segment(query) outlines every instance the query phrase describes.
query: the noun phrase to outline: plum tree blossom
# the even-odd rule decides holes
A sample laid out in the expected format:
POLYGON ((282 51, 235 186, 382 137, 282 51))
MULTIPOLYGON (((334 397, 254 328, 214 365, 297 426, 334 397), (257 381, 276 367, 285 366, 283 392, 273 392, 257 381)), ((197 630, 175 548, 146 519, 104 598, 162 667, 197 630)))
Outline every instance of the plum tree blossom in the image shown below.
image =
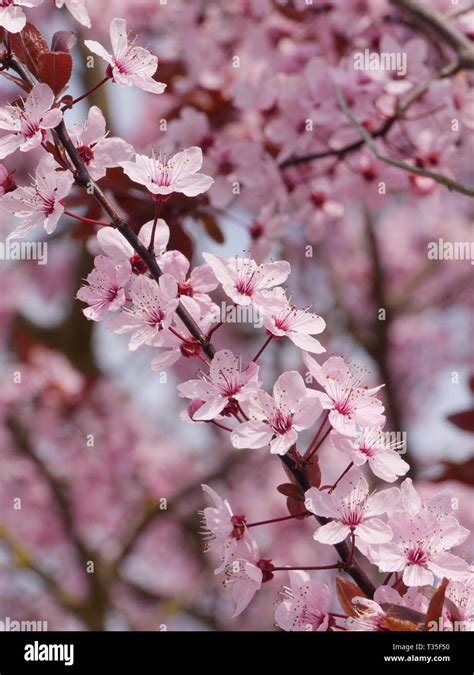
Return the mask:
POLYGON ((271 291, 262 291, 259 295, 256 304, 263 314, 263 323, 268 332, 278 338, 286 336, 300 349, 317 354, 322 353, 326 350, 312 335, 322 333, 326 325, 324 319, 318 315, 305 310, 301 310, 290 302, 284 289, 276 287, 271 291))
POLYGON ((469 570, 467 562, 449 552, 451 548, 459 545, 468 537, 469 531, 459 525, 458 521, 451 516, 442 517, 426 514, 412 515, 406 511, 397 510, 389 514, 387 522, 393 533, 392 541, 370 548, 369 556, 382 572, 402 572, 403 583, 408 587, 434 584, 434 577, 462 580, 466 579, 469 570))
POLYGON ((121 333, 134 332, 129 342, 129 349, 133 351, 144 344, 151 344, 156 339, 160 332, 169 326, 173 319, 173 314, 178 304, 176 281, 169 274, 163 274, 158 284, 142 275, 134 279, 129 292, 132 306, 109 322, 109 328, 115 332, 121 333))
POLYGON ((200 379, 190 380, 178 386, 179 395, 187 398, 200 400, 204 403, 194 414, 193 419, 200 421, 212 420, 218 415, 226 413, 226 407, 229 412, 234 409, 238 413, 242 404, 247 408, 250 401, 259 391, 260 383, 258 379, 259 366, 252 361, 245 370, 241 370, 239 359, 229 350, 221 350, 215 354, 210 367, 209 376, 203 375, 200 379))
POLYGON ((95 267, 86 279, 87 285, 80 288, 76 298, 90 305, 82 311, 87 318, 96 321, 100 321, 107 317, 109 313, 119 310, 125 303, 127 290, 131 277, 131 269, 129 264, 125 262, 119 265, 104 256, 97 256, 94 261, 95 267))
POLYGON ((356 466, 361 466, 367 463, 372 472, 384 481, 393 482, 400 476, 405 475, 409 469, 409 464, 404 461, 397 450, 400 446, 396 441, 392 443, 388 439, 383 430, 363 427, 355 438, 344 436, 335 431, 331 433, 331 443, 335 448, 348 454, 356 466))
POLYGON ((109 64, 107 74, 117 84, 128 87, 134 85, 148 92, 160 94, 165 90, 166 85, 155 80, 153 76, 158 68, 158 59, 147 50, 141 47, 129 44, 127 33, 127 23, 124 19, 114 18, 110 25, 110 37, 113 53, 111 54, 97 41, 85 40, 84 43, 88 49, 102 58, 109 64))
MULTIPOLYGON (((101 228, 97 234, 97 239, 102 252, 113 260, 119 263, 126 261, 130 262, 132 270, 135 274, 140 274, 145 272, 147 268, 143 261, 135 252, 131 245, 120 232, 112 228, 101 228)), ((170 232, 167 223, 162 219, 157 219, 156 223, 153 221, 149 221, 142 226, 138 234, 138 239, 144 246, 148 247, 150 243, 153 230, 153 226, 155 223, 154 250, 155 257, 159 259, 166 249, 169 240, 170 232)))
POLYGON ((91 28, 91 23, 86 4, 86 0, 55 0, 56 7, 61 8, 64 6, 79 23, 88 28, 91 28))
POLYGON ((135 182, 143 185, 158 199, 163 199, 175 192, 180 192, 187 196, 192 197, 207 191, 213 183, 213 179, 209 176, 199 172, 203 161, 201 148, 196 147, 190 147, 168 158, 154 155, 150 157, 137 154, 133 161, 122 161, 120 165, 128 176, 135 182))
POLYGON ((48 85, 40 83, 35 85, 24 101, 23 106, 17 105, 10 105, 0 108, 0 129, 12 132, 0 138, 0 159, 3 159, 17 150, 27 152, 39 146, 44 139, 46 132, 55 127, 61 122, 63 114, 58 108, 52 108, 54 101, 54 93, 48 85))
POLYGON ((285 587, 282 593, 283 599, 278 605, 275 611, 275 623, 285 631, 327 631, 332 622, 329 614, 332 607, 332 601, 331 592, 328 586, 311 578, 309 574, 303 571, 289 571, 290 587, 285 587))
POLYGON ((360 378, 352 374, 342 357, 330 357, 320 366, 315 359, 304 353, 303 359, 312 377, 324 388, 324 392, 315 391, 324 409, 329 410, 329 420, 334 429, 345 436, 355 436, 357 427, 377 427, 384 423, 384 408, 380 400, 374 396, 382 387, 364 388, 360 378))
POLYGON ((184 306, 190 311, 201 312, 204 314, 212 313, 214 305, 209 295, 209 293, 217 288, 218 284, 211 268, 207 265, 203 265, 197 266, 190 270, 190 264, 186 257, 179 251, 174 250, 164 253, 160 261, 161 267, 164 273, 168 273, 174 277, 178 284, 178 294, 184 306))
POLYGON ((3 196, 0 201, 0 208, 21 219, 22 223, 7 236, 11 239, 23 237, 39 225, 43 225, 46 232, 50 235, 54 231, 61 216, 64 212, 64 206, 61 202, 69 193, 74 181, 73 174, 69 170, 64 171, 56 163, 51 155, 46 155, 40 161, 37 167, 33 184, 29 186, 21 186, 3 196))
POLYGON ((310 395, 301 376, 295 371, 290 371, 280 375, 273 388, 273 397, 263 390, 256 392, 250 412, 250 420, 238 425, 231 435, 231 442, 235 448, 260 448, 270 445, 270 451, 275 454, 283 455, 295 444, 298 438, 298 433, 312 426, 322 410, 318 400, 310 395))
POLYGON ((79 154, 88 168, 91 177, 95 180, 102 178, 106 173, 107 168, 116 167, 123 161, 131 158, 134 152, 132 146, 120 138, 107 137, 105 117, 97 106, 92 106, 89 111, 86 122, 76 126, 71 136, 76 145, 79 154))
POLYGON ((26 16, 21 8, 25 7, 29 8, 38 6, 42 4, 43 0, 4 0, 0 7, 0 26, 12 33, 18 33, 25 27, 26 21, 26 16))
POLYGON ((212 499, 215 506, 207 507, 202 511, 202 528, 204 537, 208 540, 207 551, 218 550, 222 552, 222 564, 215 570, 215 574, 222 572, 234 556, 240 543, 245 545, 241 548, 246 548, 249 555, 256 553, 256 545, 245 525, 245 516, 234 515, 228 501, 224 499, 210 487, 202 484, 202 488, 212 499))
POLYGON ((236 257, 226 259, 204 252, 203 257, 212 269, 216 277, 221 284, 224 291, 236 304, 247 305, 258 299, 260 292, 284 283, 290 274, 290 266, 288 262, 281 261, 258 264, 253 259, 236 257))
POLYGON ((227 566, 225 571, 226 577, 225 586, 231 590, 235 608, 232 618, 236 618, 245 610, 261 587, 264 580, 264 572, 259 565, 258 555, 254 560, 236 559, 227 566))
POLYGON ((400 498, 400 491, 396 488, 392 488, 370 495, 368 483, 358 470, 352 470, 345 476, 330 494, 314 488, 307 491, 305 504, 307 509, 317 515, 332 519, 330 523, 321 526, 314 534, 314 540, 327 544, 334 544, 342 541, 352 534, 356 539, 356 545, 359 538, 364 542, 370 544, 389 542, 392 538, 392 532, 390 526, 377 517, 391 511, 396 505, 400 498))

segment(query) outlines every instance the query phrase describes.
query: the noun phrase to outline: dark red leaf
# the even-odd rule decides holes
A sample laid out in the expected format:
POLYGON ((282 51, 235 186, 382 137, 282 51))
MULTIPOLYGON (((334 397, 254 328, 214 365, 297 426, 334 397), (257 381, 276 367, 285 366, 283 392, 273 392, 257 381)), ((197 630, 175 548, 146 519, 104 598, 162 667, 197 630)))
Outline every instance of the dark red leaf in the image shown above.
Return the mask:
POLYGON ((446 590, 449 583, 448 579, 444 578, 432 597, 430 601, 426 616, 425 630, 428 630, 430 622, 438 622, 442 614, 444 603, 446 590))
POLYGON ((441 482, 449 480, 457 481, 469 485, 474 485, 474 457, 462 463, 456 463, 445 461, 441 462, 444 467, 444 472, 436 479, 432 482, 441 482))
POLYGON ((57 96, 62 91, 69 81, 71 77, 73 64, 71 55, 66 52, 48 52, 39 54, 38 67, 38 78, 40 81, 48 84, 57 96))
POLYGON ((463 411, 464 412, 457 413, 450 415, 447 419, 453 424, 459 428, 465 431, 469 432, 474 433, 474 409, 463 411))
POLYGON ((277 490, 282 494, 295 500, 299 501, 304 502, 305 498, 304 493, 299 487, 291 483, 284 483, 277 486, 277 490))
POLYGON ((409 621, 403 620, 398 619, 393 617, 385 617, 384 622, 389 631, 396 632, 413 632, 419 630, 416 624, 409 621))
POLYGON ((220 244, 224 243, 225 239, 223 234, 219 227, 215 218, 211 214, 200 212, 197 215, 201 221, 207 233, 215 242, 220 244))
POLYGON ((75 46, 77 42, 77 38, 75 34, 71 31, 59 31, 53 34, 51 45, 51 52, 69 52, 75 46))
POLYGON ((290 514, 290 515, 298 517, 304 518, 307 512, 303 502, 300 500, 293 499, 292 497, 288 497, 286 501, 287 508, 290 514))
POLYGON ((354 582, 347 580, 340 576, 336 576, 336 587, 337 593, 341 607, 347 616, 357 616, 356 608, 352 602, 354 597, 366 597, 363 592, 354 582))
POLYGON ((49 51, 48 45, 46 40, 40 31, 32 23, 28 22, 20 33, 13 33, 9 35, 10 49, 35 77, 38 77, 38 64, 40 55, 49 51))
POLYGON ((311 459, 307 467, 307 474, 311 484, 314 487, 319 488, 321 483, 321 472, 318 458, 315 454, 311 459))

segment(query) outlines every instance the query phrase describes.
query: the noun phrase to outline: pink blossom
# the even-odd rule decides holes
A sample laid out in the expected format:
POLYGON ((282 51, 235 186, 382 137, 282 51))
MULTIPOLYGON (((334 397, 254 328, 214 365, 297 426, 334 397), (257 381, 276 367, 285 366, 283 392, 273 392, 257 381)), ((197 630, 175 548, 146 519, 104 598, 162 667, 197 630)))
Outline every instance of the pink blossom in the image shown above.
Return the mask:
POLYGON ((134 152, 132 146, 120 138, 111 138, 107 136, 105 117, 97 106, 91 106, 86 122, 76 126, 71 136, 81 157, 86 165, 92 178, 97 180, 105 176, 107 168, 116 167, 123 161, 131 158, 134 152))
POLYGON ((263 315, 263 325, 269 333, 279 338, 286 336, 299 348, 306 351, 318 354, 327 351, 312 335, 322 333, 326 325, 325 321, 318 315, 307 310, 302 310, 293 305, 287 297, 285 290, 280 287, 269 291, 264 291, 259 294, 256 305, 263 315))
POLYGON ((425 615, 427 611, 429 603, 429 599, 416 588, 409 588, 402 596, 397 590, 390 586, 386 585, 382 585, 376 589, 374 596, 374 601, 381 605, 389 606, 393 605, 397 606, 393 609, 393 615, 396 616, 397 607, 405 607, 425 615))
POLYGON ((460 626, 461 630, 466 631, 474 631, 474 583, 472 578, 469 578, 463 582, 457 581, 450 581, 446 591, 446 598, 452 605, 446 602, 444 608, 443 619, 452 624, 453 620, 463 622, 460 626), (453 612, 453 604, 455 610, 453 612))
POLYGON ((120 163, 126 174, 135 182, 143 185, 154 195, 165 197, 179 191, 190 198, 207 191, 214 181, 211 177, 199 172, 203 162, 202 151, 199 147, 190 147, 168 158, 157 157, 153 154, 151 158, 145 155, 136 155, 134 161, 124 161, 120 163))
MULTIPOLYGON (((100 248, 105 254, 113 260, 120 263, 127 261, 129 262, 135 275, 142 274, 148 271, 145 264, 135 251, 131 245, 119 231, 114 228, 108 227, 103 227, 97 233, 97 237, 100 248)), ((170 234, 169 227, 163 219, 158 219, 156 224, 154 244, 154 252, 157 259, 159 259, 165 250, 168 243, 170 234)), ((138 236, 141 243, 148 248, 150 242, 153 229, 153 221, 149 221, 140 228, 138 236)))
POLYGON ((215 574, 222 572, 234 556, 239 546, 243 544, 249 554, 257 553, 257 547, 245 524, 245 516, 234 516, 228 501, 221 498, 219 494, 203 483, 202 488, 213 500, 214 506, 205 508, 202 512, 202 533, 208 541, 207 551, 220 550, 222 554, 222 564, 215 570, 215 574))
POLYGON ((119 265, 103 256, 97 256, 94 261, 95 267, 86 279, 88 285, 79 289, 76 297, 90 306, 82 310, 86 318, 96 321, 101 321, 111 312, 115 312, 122 308, 126 300, 126 291, 131 275, 131 267, 127 262, 119 265))
POLYGON ((383 621, 388 615, 376 601, 363 597, 354 597, 352 601, 355 606, 357 617, 349 617, 346 621, 346 628, 350 631, 359 631, 376 632, 389 630, 383 621))
POLYGON ((395 482, 399 476, 406 474, 409 469, 409 464, 403 460, 397 450, 401 445, 389 441, 386 434, 380 429, 374 429, 365 427, 360 430, 355 438, 350 438, 333 431, 330 436, 331 444, 338 450, 347 452, 356 466, 360 466, 367 463, 374 474, 383 480, 389 482, 395 482))
POLYGON ((177 386, 180 396, 192 399, 199 399, 204 402, 202 406, 194 415, 193 419, 200 421, 212 420, 218 415, 223 413, 224 409, 228 406, 238 412, 240 403, 248 403, 250 398, 254 397, 259 388, 258 374, 259 368, 253 361, 245 370, 241 370, 240 358, 235 356, 230 350, 221 350, 216 353, 211 363, 209 375, 202 374, 200 379, 190 380, 177 386))
POLYGON ((226 576, 225 587, 232 589, 232 597, 235 603, 235 610, 231 618, 235 618, 243 612, 248 606, 255 595, 260 589, 264 580, 264 572, 258 565, 259 561, 257 555, 254 555, 251 561, 243 559, 234 560, 231 564, 226 566, 226 576))
POLYGON ((430 513, 420 513, 413 515, 406 511, 397 510, 389 514, 388 523, 393 533, 393 540, 388 543, 370 547, 368 554, 370 560, 376 564, 381 572, 403 572, 403 583, 407 586, 433 585, 435 576, 461 581, 467 577, 468 563, 447 551, 461 543, 469 536, 469 531, 459 525, 458 521, 451 516, 437 516, 430 513))
POLYGON ((61 8, 65 5, 68 10, 75 19, 80 23, 90 29, 91 25, 89 16, 86 7, 85 0, 55 0, 56 4, 56 7, 61 8))
POLYGON ((290 588, 285 587, 282 594, 284 599, 277 607, 275 613, 275 623, 285 631, 326 631, 330 628, 331 618, 329 614, 332 602, 331 591, 327 585, 312 579, 307 572, 297 570, 288 572, 290 579, 290 588))
POLYGON ((296 443, 299 432, 312 426, 321 413, 322 409, 317 398, 311 396, 304 384, 303 378, 297 371, 290 371, 282 374, 278 379, 273 388, 273 397, 261 390, 256 393, 250 409, 250 420, 238 425, 231 435, 231 442, 235 448, 260 448, 270 445, 271 453, 283 455, 296 443))
POLYGON ((42 4, 43 0, 7 0, 0 5, 0 27, 11 33, 17 33, 23 30, 26 24, 26 17, 21 7, 36 7, 42 4))
POLYGON ((258 265, 255 261, 249 258, 241 258, 236 256, 232 258, 223 258, 207 253, 203 253, 203 257, 210 266, 218 280, 222 285, 224 291, 237 305, 248 305, 257 298, 260 292, 285 282, 290 273, 290 264, 285 261, 271 262, 258 265))
POLYGON ((212 301, 208 293, 217 287, 218 283, 211 268, 207 265, 203 265, 194 267, 189 274, 190 264, 187 258, 179 251, 174 250, 166 253, 160 258, 160 266, 163 272, 171 274, 176 280, 178 284, 178 294, 183 305, 190 311, 193 307, 197 313, 214 312, 216 305, 212 301))
POLYGON ((161 94, 165 89, 166 85, 157 81, 153 78, 158 66, 158 59, 147 50, 139 46, 129 45, 126 28, 127 24, 124 19, 114 18, 110 25, 110 34, 113 56, 99 43, 91 40, 85 40, 84 43, 88 49, 102 58, 109 64, 108 71, 117 84, 129 87, 133 85, 152 93, 161 94))
POLYGON ((0 128, 12 132, 0 139, 0 160, 18 150, 26 152, 39 146, 44 138, 46 131, 55 127, 62 121, 63 113, 57 108, 52 109, 54 98, 53 90, 46 84, 36 84, 25 99, 23 107, 10 105, 0 108, 0 128))
POLYGON ((358 538, 367 543, 371 544, 387 542, 391 540, 392 534, 390 527, 377 517, 391 510, 396 505, 400 498, 400 491, 396 488, 391 488, 369 495, 369 485, 359 470, 355 469, 345 475, 331 494, 311 487, 306 493, 306 508, 316 515, 332 519, 330 523, 321 526, 314 534, 314 540, 327 544, 335 544, 341 542, 352 533, 358 538))
POLYGON ((59 170, 51 154, 46 154, 37 166, 33 185, 19 187, 15 190, 4 195, 0 201, 0 207, 24 221, 15 230, 8 235, 8 239, 19 238, 23 237, 37 226, 42 224, 49 235, 55 230, 58 222, 65 209, 60 201, 68 195, 74 182, 74 177, 70 171, 59 170))
POLYGON ((323 388, 325 392, 315 392, 321 402, 323 409, 329 410, 329 420, 334 429, 345 436, 356 436, 357 426, 376 427, 383 425, 385 418, 383 414, 384 408, 381 402, 372 395, 380 390, 381 386, 370 389, 361 386, 361 379, 353 375, 344 361, 341 357, 329 357, 322 366, 314 359, 304 352, 303 359, 310 373, 323 388))
POLYGON ((134 331, 129 343, 129 349, 133 351, 145 344, 152 344, 162 330, 170 325, 173 319, 175 310, 178 304, 176 281, 168 274, 162 274, 158 285, 155 281, 143 275, 133 278, 130 289, 131 307, 126 309, 118 316, 109 321, 108 326, 113 332, 124 333, 134 331))

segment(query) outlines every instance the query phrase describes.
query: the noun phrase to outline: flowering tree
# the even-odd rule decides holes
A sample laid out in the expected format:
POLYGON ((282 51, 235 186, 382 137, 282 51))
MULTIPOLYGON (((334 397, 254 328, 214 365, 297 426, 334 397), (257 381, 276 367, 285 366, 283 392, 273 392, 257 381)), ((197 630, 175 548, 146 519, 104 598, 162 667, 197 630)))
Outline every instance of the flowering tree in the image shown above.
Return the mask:
MULTIPOLYGON (((75 238, 83 242, 77 302, 58 342, 77 367, 36 343, 31 325, 15 327, 21 344, 7 371, 1 401, 6 450, 5 517, 0 533, 13 560, 36 574, 52 593, 58 626, 105 628, 122 614, 133 628, 152 620, 139 602, 173 602, 176 579, 157 591, 137 583, 130 557, 137 547, 150 547, 148 565, 161 554, 186 564, 187 590, 179 600, 187 617, 220 628, 216 615, 192 600, 196 561, 181 546, 186 532, 196 535, 197 525, 186 523, 186 507, 201 482, 208 504, 201 513, 210 553, 234 602, 233 618, 252 606, 277 577, 286 584, 274 612, 268 620, 284 630, 427 630, 472 622, 472 567, 462 546, 471 535, 459 515, 459 495, 445 490, 424 495, 413 483, 418 468, 402 434, 426 389, 427 374, 455 352, 457 368, 470 358, 456 343, 456 329, 432 340, 447 305, 457 308, 457 323, 468 315, 467 266, 449 264, 467 249, 443 247, 466 239, 472 196, 469 144, 474 126, 470 72, 474 67, 469 9, 427 8, 415 0, 367 1, 362 9, 339 2, 212 2, 191 8, 179 0, 152 9, 146 1, 124 18, 103 19, 116 3, 58 2, 99 40, 78 40, 87 90, 75 98, 69 94, 76 38, 72 32, 56 31, 49 44, 39 29, 47 3, 17 0, 0 9, 2 77, 12 90, 0 112, 1 212, 10 226, 7 245, 41 230, 58 239, 78 221, 75 238), (116 335, 129 334, 128 350, 150 353, 151 376, 173 387, 173 400, 184 399, 180 418, 204 439, 211 438, 222 464, 205 472, 194 458, 165 442, 156 454, 153 433, 101 373, 91 349, 90 325, 99 322, 116 335), (28 517, 35 508, 54 511, 54 527, 21 532, 29 546, 42 548, 43 560, 37 561, 14 535, 20 481, 31 474, 39 489, 28 497, 28 517), (103 93, 140 90, 145 120, 124 137, 108 135, 112 119, 103 93), (279 512, 251 519, 260 480, 249 486, 251 464, 268 467, 261 508, 275 500, 279 512), (293 545, 263 553, 254 528, 267 529, 283 527, 293 545), (230 222, 244 227, 249 250, 218 251, 230 222), (235 477, 234 498, 249 505, 238 515, 212 484, 230 474, 235 477), (48 560, 54 550, 73 563, 60 586, 48 560), (128 32, 130 25, 141 34, 157 32, 159 59, 128 32), (196 250, 189 226, 206 231, 213 252, 196 250), (93 507, 86 497, 96 470, 105 488, 93 507), (7 163, 20 158, 31 175, 21 185, 7 163), (156 500, 175 504, 165 524, 157 522, 156 500), (141 535, 154 526, 162 529, 167 550, 141 535), (94 447, 99 433, 108 457, 84 455, 83 446, 94 447), (343 357, 348 338, 359 348, 357 364, 343 357), (250 316, 251 338, 240 324, 226 318, 250 316), (73 127, 68 120, 88 103, 94 103, 73 127), (369 358, 378 373, 374 383, 366 366, 369 358), (432 358, 419 356, 427 338, 432 358), (152 473, 170 470, 168 482, 152 473), (299 549, 310 562, 297 561, 299 549), (286 512, 277 497, 286 496, 286 512)), ((217 591, 208 579, 203 591, 214 597, 217 591)), ((458 425, 472 430, 469 413, 458 425)))

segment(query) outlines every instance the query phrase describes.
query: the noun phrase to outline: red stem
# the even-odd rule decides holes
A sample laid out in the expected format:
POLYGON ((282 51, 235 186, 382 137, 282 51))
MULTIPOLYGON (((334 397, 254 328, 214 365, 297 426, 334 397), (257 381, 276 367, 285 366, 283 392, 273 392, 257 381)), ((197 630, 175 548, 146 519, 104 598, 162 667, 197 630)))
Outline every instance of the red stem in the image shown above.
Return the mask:
POLYGON ((305 455, 304 460, 309 461, 314 455, 328 436, 332 429, 332 427, 329 427, 317 444, 308 455, 305 455))
POLYGON ((68 216, 83 222, 91 224, 95 224, 107 227, 112 226, 112 224, 110 223, 98 220, 92 219, 87 218, 74 213, 70 211, 65 209, 63 214, 68 215, 68 216))
POLYGON ((148 251, 152 254, 154 251, 155 236, 157 224, 161 208, 162 200, 159 200, 156 204, 154 219, 150 240, 148 247, 148 251))
POLYGON ((270 334, 263 345, 252 360, 252 362, 256 362, 266 348, 273 338, 274 336, 270 334))
POLYGON ((246 528, 254 527, 262 525, 280 522, 296 518, 300 518, 303 514, 305 516, 312 515, 308 512, 296 515, 290 515, 288 516, 265 520, 246 524, 246 528))
POLYGON ((96 91, 111 78, 107 76, 93 87, 80 96, 75 99, 73 99, 70 103, 63 106, 63 112, 90 95, 96 91))

